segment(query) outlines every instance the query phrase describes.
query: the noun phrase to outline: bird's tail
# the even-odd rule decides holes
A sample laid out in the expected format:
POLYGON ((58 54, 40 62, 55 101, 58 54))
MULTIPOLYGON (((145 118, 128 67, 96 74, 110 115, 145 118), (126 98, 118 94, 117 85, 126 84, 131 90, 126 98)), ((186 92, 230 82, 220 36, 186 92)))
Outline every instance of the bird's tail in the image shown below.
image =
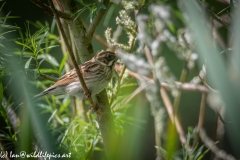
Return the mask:
POLYGON ((62 94, 64 86, 63 88, 63 86, 59 86, 55 87, 57 86, 53 86, 48 88, 42 92, 38 94, 33 97, 34 99, 47 95, 57 95, 62 94))
POLYGON ((43 96, 48 94, 48 92, 46 91, 44 91, 34 96, 33 99, 39 98, 43 96))

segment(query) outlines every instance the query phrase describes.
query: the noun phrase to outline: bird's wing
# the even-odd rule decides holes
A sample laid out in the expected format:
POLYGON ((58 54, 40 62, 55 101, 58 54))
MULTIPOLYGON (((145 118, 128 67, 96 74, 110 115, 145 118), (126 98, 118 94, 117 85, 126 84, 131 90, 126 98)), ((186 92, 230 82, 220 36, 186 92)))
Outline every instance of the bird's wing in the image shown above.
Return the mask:
POLYGON ((76 81, 77 77, 76 71, 77 70, 73 69, 72 70, 64 75, 60 78, 58 80, 52 87, 60 86, 68 84, 72 82, 76 81))

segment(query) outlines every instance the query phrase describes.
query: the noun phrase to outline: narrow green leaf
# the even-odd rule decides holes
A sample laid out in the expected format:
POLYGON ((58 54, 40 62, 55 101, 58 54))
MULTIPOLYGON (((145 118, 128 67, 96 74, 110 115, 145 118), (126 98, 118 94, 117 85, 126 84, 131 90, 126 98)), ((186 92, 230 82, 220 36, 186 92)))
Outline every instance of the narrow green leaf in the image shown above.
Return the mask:
POLYGON ((22 18, 19 16, 7 16, 5 17, 0 17, 0 20, 3 20, 17 18, 22 18))
POLYGON ((33 57, 29 57, 31 58, 25 63, 25 69, 28 69, 31 61, 33 57))
POLYGON ((17 30, 19 34, 22 41, 23 42, 24 42, 24 38, 21 28, 18 28, 17 30))
POLYGON ((53 73, 58 74, 58 71, 57 71, 53 69, 40 69, 40 72, 43 73, 53 73))
POLYGON ((39 75, 38 71, 36 70, 34 70, 34 77, 36 80, 39 75))
POLYGON ((6 47, 2 44, 0 42, 0 49, 6 49, 6 47))
POLYGON ((49 54, 40 54, 38 57, 38 59, 47 59, 45 60, 54 66, 59 66, 59 64, 55 58, 56 57, 54 57, 49 54))
POLYGON ((0 12, 4 6, 6 2, 7 1, 3 2, 2 6, 0 8, 0 12))
POLYGON ((45 31, 49 29, 48 25, 46 26, 45 26, 36 32, 31 36, 36 37, 37 37, 41 35, 42 33, 47 32, 45 31))
POLYGON ((3 24, 1 24, 2 29, 3 28, 12 29, 22 29, 20 27, 16 26, 9 25, 3 24))
POLYGON ((44 50, 50 49, 60 46, 58 45, 53 45, 51 46, 45 47, 41 49, 36 53, 38 53, 44 50))
POLYGON ((54 29, 56 25, 56 20, 54 18, 51 25, 50 32, 53 33, 54 31, 54 29))
POLYGON ((39 64, 39 68, 40 66, 47 58, 47 57, 43 59, 39 62, 38 66, 39 64))
POLYGON ((48 27, 45 31, 45 33, 43 34, 38 42, 38 47, 41 47, 39 46, 43 43, 42 42, 48 33, 49 29, 48 27))
POLYGON ((15 31, 17 30, 9 30, 11 31, 4 32, 0 34, 0 36, 2 36, 8 33, 10 33, 15 31))
POLYGON ((61 73, 63 69, 68 58, 68 54, 66 54, 63 58, 60 64, 59 69, 59 73, 61 73))
POLYGON ((218 15, 227 10, 231 7, 229 6, 228 6, 222 10, 216 14, 218 15))
POLYGON ((27 45, 22 43, 18 41, 15 41, 16 44, 20 45, 29 49, 32 51, 33 51, 31 47, 27 46, 27 45))
POLYGON ((201 154, 197 160, 202 160, 205 155, 210 151, 210 148, 209 148, 202 154, 201 154))

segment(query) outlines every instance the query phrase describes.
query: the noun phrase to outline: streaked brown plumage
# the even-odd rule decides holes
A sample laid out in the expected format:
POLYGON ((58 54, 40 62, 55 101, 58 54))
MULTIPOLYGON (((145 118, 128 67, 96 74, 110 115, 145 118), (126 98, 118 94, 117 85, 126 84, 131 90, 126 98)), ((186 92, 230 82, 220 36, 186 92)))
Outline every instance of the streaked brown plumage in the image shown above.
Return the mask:
MULTIPOLYGON (((106 87, 110 80, 112 76, 113 70, 114 65, 117 60, 116 54, 110 51, 103 51, 101 52, 100 52, 90 60, 80 65, 79 64, 80 71, 81 71, 86 84, 92 95, 98 94, 100 92, 106 87)), ((68 94, 72 96, 75 96, 81 99, 83 99, 84 95, 84 93, 76 73, 76 69, 74 69, 64 75, 53 85, 34 97, 35 98, 40 97, 46 95, 57 95, 68 94)))

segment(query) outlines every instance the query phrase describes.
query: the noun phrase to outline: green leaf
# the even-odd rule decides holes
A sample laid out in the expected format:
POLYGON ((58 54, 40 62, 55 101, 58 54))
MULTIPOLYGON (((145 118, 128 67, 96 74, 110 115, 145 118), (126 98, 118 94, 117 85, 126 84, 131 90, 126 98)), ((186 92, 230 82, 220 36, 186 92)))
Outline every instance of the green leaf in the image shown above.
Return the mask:
POLYGON ((41 34, 46 32, 49 28, 48 26, 49 25, 45 26, 36 32, 31 36, 36 37, 37 37, 41 35, 41 34))
POLYGON ((38 59, 47 59, 45 60, 54 66, 59 66, 59 64, 55 58, 56 57, 54 57, 49 54, 42 54, 38 56, 38 59))
POLYGON ((53 73, 58 74, 58 71, 57 71, 53 69, 40 69, 40 73, 53 73))
POLYGON ((36 69, 34 72, 34 77, 36 80, 39 75, 38 71, 36 69))
POLYGON ((0 8, 0 12, 4 6, 6 2, 7 1, 3 2, 3 3, 0 8))
POLYGON ((16 31, 17 30, 9 30, 11 31, 4 32, 0 34, 0 36, 4 36, 2 35, 9 33, 16 31))
POLYGON ((46 28, 45 33, 43 34, 38 42, 38 47, 41 47, 39 46, 43 43, 42 42, 48 33, 49 29, 49 28, 50 27, 46 28))
POLYGON ((50 46, 43 48, 38 51, 38 53, 46 49, 49 49, 54 48, 60 46, 58 45, 54 45, 50 46))
POLYGON ((19 16, 8 16, 6 17, 0 17, 0 20, 3 20, 15 18, 22 18, 19 16))
POLYGON ((100 9, 106 9, 106 7, 102 2, 98 2, 100 3, 98 4, 100 9))
POLYGON ((38 65, 40 68, 40 65, 48 58, 45 58, 41 60, 38 65))
POLYGON ((22 43, 18 41, 15 41, 16 44, 20 45, 29 49, 32 51, 33 51, 31 47, 27 46, 27 45, 22 43))
POLYGON ((6 47, 2 44, 0 42, 0 49, 4 49, 5 51, 6 47))
POLYGON ((60 64, 59 71, 59 73, 61 73, 63 69, 68 58, 68 54, 66 54, 63 58, 60 64))
POLYGON ((57 20, 53 19, 51 26, 50 32, 53 33, 54 33, 54 29, 56 25, 56 21, 57 20))
POLYGON ((25 69, 28 69, 31 61, 33 57, 29 57, 31 58, 25 63, 25 69))

